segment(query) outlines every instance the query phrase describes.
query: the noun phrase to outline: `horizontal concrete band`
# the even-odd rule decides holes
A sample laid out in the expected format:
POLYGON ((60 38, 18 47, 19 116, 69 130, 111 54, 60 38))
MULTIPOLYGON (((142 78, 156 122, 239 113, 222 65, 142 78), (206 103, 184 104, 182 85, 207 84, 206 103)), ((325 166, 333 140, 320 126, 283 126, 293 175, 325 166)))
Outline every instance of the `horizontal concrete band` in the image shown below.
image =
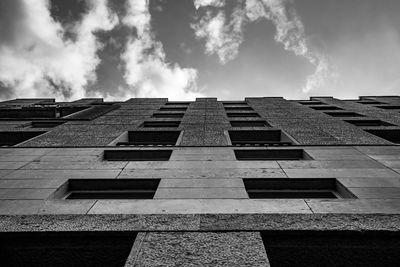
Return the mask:
POLYGON ((34 232, 57 231, 139 231, 143 232, 150 231, 381 231, 400 232, 400 214, 394 214, 185 214, 166 214, 162 215, 150 214, 131 214, 127 215, 0 215, 0 232, 34 232))

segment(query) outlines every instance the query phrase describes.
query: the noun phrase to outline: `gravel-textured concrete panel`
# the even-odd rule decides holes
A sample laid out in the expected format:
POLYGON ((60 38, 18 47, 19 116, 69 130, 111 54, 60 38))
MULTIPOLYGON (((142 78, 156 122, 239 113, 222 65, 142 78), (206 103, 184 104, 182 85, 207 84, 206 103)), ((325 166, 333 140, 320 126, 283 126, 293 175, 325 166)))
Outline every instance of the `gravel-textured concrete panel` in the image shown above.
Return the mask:
POLYGON ((269 266, 268 260, 260 234, 257 232, 237 232, 225 233, 207 232, 203 233, 199 232, 168 232, 170 233, 162 232, 158 233, 147 233, 142 243, 137 256, 133 262, 129 262, 126 266, 228 266, 269 266))

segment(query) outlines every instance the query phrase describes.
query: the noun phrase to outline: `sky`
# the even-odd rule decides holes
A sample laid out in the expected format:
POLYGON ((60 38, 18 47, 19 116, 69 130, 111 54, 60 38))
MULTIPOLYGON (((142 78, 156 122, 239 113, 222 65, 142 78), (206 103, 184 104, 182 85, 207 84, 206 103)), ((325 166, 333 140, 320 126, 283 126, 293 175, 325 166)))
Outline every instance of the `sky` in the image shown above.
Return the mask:
POLYGON ((108 101, 123 100, 134 97, 166 97, 172 100, 193 100, 197 97, 217 97, 222 100, 238 100, 247 97, 281 96, 290 99, 306 99, 310 96, 333 96, 338 98, 353 99, 361 95, 400 95, 400 1, 394 0, 119 0, 0 0, 0 99, 40 97, 49 97, 67 101, 87 97, 101 97, 108 101))

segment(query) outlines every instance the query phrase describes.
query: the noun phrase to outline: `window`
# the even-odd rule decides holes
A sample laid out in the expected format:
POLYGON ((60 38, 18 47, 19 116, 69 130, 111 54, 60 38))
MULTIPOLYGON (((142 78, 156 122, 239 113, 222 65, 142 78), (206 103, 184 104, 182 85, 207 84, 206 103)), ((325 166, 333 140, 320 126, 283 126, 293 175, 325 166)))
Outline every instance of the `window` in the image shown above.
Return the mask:
POLYGON ((233 146, 239 146, 273 146, 271 145, 278 146, 291 145, 292 143, 290 139, 279 130, 244 130, 240 131, 229 131, 229 136, 233 146))
POLYGON ((356 126, 394 126, 393 124, 379 120, 345 120, 345 122, 347 122, 356 126))
POLYGON ((256 178, 252 179, 243 179, 249 198, 264 199, 306 199, 315 198, 319 199, 340 198, 356 198, 345 186, 343 186, 340 182, 333 178, 278 178, 271 178, 265 179, 256 178))
POLYGON ((260 120, 254 120, 252 121, 230 121, 231 126, 234 127, 272 127, 266 121, 260 120))
POLYGON ((228 111, 227 116, 231 118, 240 117, 244 118, 249 117, 260 117, 257 113, 253 112, 249 113, 233 112, 229 112, 228 111))
POLYGON ((325 114, 326 114, 333 117, 363 117, 365 116, 354 112, 325 112, 325 114))
POLYGON ((46 132, 43 132, 30 131, 28 132, 0 132, 0 147, 2 147, 13 146, 24 142, 28 140, 38 136, 46 132))
POLYGON ((400 109, 400 106, 394 105, 387 105, 383 106, 376 106, 377 108, 384 109, 389 109, 387 110, 396 109, 400 109))
POLYGON ((113 161, 168 161, 172 153, 172 150, 105 150, 104 153, 104 160, 113 161))
POLYGON ((161 107, 160 110, 161 111, 185 111, 187 110, 187 107, 161 107))
POLYGON ((173 102, 169 102, 165 103, 165 105, 170 106, 187 106, 191 103, 189 102, 183 102, 179 101, 175 101, 173 102))
POLYGON ((142 126, 145 128, 175 128, 179 127, 180 123, 180 121, 145 121, 142 126))
POLYGON ((97 266, 109 266, 111 267, 124 266, 134 243, 137 233, 128 231, 123 233, 122 231, 116 232, 108 231, 104 232, 96 231, 88 232, 86 231, 82 232, 74 230, 71 232, 47 232, 28 232, 0 233, 0 250, 1 260, 5 266, 78 266, 82 267, 97 266))
POLYGON ((357 103, 362 104, 370 105, 377 104, 385 104, 383 103, 378 101, 372 100, 360 100, 362 101, 357 101, 357 103))
POLYGON ((226 107, 238 107, 236 106, 246 107, 248 106, 247 102, 243 101, 225 101, 227 102, 223 102, 223 106, 226 107))
POLYGON ((315 110, 341 110, 343 109, 335 106, 330 106, 327 105, 323 106, 311 106, 309 107, 315 110))
POLYGON ((160 179, 69 179, 66 183, 61 186, 54 194, 51 198, 72 199, 152 199, 157 189, 160 179))
POLYGON ((347 266, 361 266, 365 267, 382 266, 387 266, 394 267, 400 265, 400 243, 399 245, 400 236, 398 232, 392 231, 348 231, 340 230, 334 231, 318 230, 298 231, 295 230, 291 231, 267 231, 261 232, 262 238, 270 265, 276 267, 289 267, 294 266, 299 267, 322 266, 326 267, 347 266))
POLYGON ((31 123, 31 127, 34 128, 53 128, 58 126, 66 122, 64 121, 34 121, 31 123))
POLYGON ((302 149, 259 149, 255 150, 234 150, 235 155, 237 160, 304 160, 313 159, 302 149))
POLYGON ((231 107, 228 106, 224 108, 226 109, 224 110, 229 111, 251 111, 253 110, 252 107, 247 106, 243 106, 231 107))
POLYGON ((122 134, 116 145, 119 146, 174 146, 177 142, 181 131, 129 131, 126 135, 122 134))
POLYGON ((152 116, 152 117, 157 118, 182 118, 184 115, 184 113, 154 113, 152 116))
POLYGON ((384 139, 388 141, 393 143, 400 144, 400 130, 396 129, 397 130, 364 130, 367 132, 384 139))
POLYGON ((82 111, 90 107, 84 106, 68 106, 66 107, 61 107, 58 109, 60 112, 60 117, 64 117, 80 111, 82 111))
POLYGON ((306 105, 326 105, 326 104, 320 101, 308 100, 306 101, 298 101, 299 104, 306 105))
POLYGON ((0 109, 0 118, 5 119, 21 119, 40 118, 56 118, 57 114, 57 109, 54 107, 21 107, 23 108, 7 109, 0 109))

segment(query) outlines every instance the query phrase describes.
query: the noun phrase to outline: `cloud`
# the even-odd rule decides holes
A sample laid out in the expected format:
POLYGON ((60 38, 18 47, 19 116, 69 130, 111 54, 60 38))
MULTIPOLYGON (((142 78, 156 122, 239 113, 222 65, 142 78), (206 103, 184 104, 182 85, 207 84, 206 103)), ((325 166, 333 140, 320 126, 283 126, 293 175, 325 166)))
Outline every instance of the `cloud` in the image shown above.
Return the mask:
POLYGON ((141 1, 129 0, 127 3, 127 14, 122 21, 125 25, 136 29, 136 36, 131 36, 127 43, 125 52, 120 56, 125 64, 125 71, 124 76, 126 82, 130 87, 126 94, 132 97, 168 97, 172 99, 191 99, 202 96, 197 87, 197 70, 190 68, 183 68, 176 64, 171 64, 166 61, 166 56, 161 42, 156 40, 151 28, 151 16, 149 12, 149 1, 141 1))
POLYGON ((37 97, 50 95, 62 99, 78 98, 85 97, 85 87, 96 80, 95 70, 100 61, 96 53, 101 47, 94 33, 98 31, 108 31, 114 28, 118 23, 118 18, 109 12, 106 0, 90 0, 89 5, 89 11, 83 16, 82 20, 73 25, 73 30, 76 35, 75 40, 65 39, 65 30, 61 24, 53 19, 49 11, 50 3, 45 0, 38 0, 34 1, 28 0, 7 0, 1 4, 12 8, 12 15, 7 14, 10 10, 3 9, 0 15, 3 19, 0 23, 6 26, 0 29, 2 40, 0 44, 0 84, 6 88, 12 88, 14 97, 37 97), (11 30, 3 35, 7 28, 11 30))
MULTIPOLYGON (((205 13, 196 24, 191 25, 195 32, 196 39, 205 39, 206 54, 210 55, 217 54, 221 63, 224 64, 234 59, 238 54, 239 47, 243 40, 243 25, 245 21, 245 12, 240 5, 236 5, 228 22, 224 12, 220 9, 216 11, 206 10, 205 13)), ((207 5, 207 1, 203 1, 203 3, 197 3, 197 6, 207 5)), ((216 3, 215 7, 220 7, 220 5, 216 3)))
POLYGON ((217 54, 221 63, 224 64, 236 58, 240 46, 243 41, 243 29, 246 24, 262 19, 266 19, 272 22, 276 28, 275 41, 282 44, 284 49, 304 58, 311 64, 315 66, 315 72, 307 77, 304 85, 302 91, 306 93, 320 88, 329 81, 334 80, 337 76, 330 65, 328 58, 323 52, 311 49, 306 37, 303 24, 301 20, 298 16, 295 9, 290 5, 291 1, 285 0, 246 0, 237 2, 230 17, 229 23, 227 22, 224 9, 225 1, 198 1, 194 1, 196 9, 202 7, 206 9, 200 17, 197 23, 191 26, 195 31, 195 36, 199 39, 205 39, 206 54, 217 54))

